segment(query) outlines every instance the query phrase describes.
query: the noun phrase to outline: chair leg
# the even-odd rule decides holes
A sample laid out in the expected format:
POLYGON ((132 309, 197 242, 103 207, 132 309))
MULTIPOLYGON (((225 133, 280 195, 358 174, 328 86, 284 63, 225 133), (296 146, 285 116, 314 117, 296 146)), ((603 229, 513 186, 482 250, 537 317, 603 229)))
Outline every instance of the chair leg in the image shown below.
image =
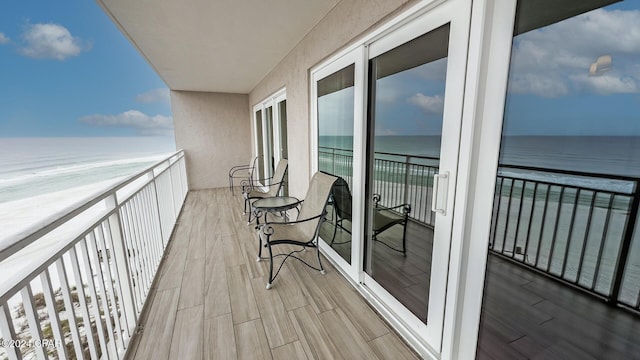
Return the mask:
POLYGON ((320 271, 321 274, 323 275, 327 274, 326 273, 321 262, 320 252, 319 249, 319 242, 317 236, 316 239, 316 247, 317 255, 320 271))
POLYGON ((267 240, 267 245, 269 253, 269 257, 270 261, 269 266, 269 280, 266 286, 267 291, 268 290, 272 288, 273 276, 273 256, 271 246, 268 239, 267 240))
POLYGON ((250 225, 252 221, 251 213, 252 214, 251 208, 251 204, 250 199, 245 199, 245 208, 246 209, 245 211, 248 217, 247 224, 248 225, 250 225))
POLYGON ((408 221, 405 221, 403 227, 403 231, 402 248, 403 256, 406 257, 406 237, 408 221))
POLYGON ((258 253, 257 260, 255 261, 260 262, 262 259, 262 241, 261 232, 258 232, 258 242, 259 240, 258 253))
POLYGON ((338 223, 337 219, 334 219, 334 230, 332 238, 330 245, 331 246, 333 245, 336 237, 337 231, 338 223))

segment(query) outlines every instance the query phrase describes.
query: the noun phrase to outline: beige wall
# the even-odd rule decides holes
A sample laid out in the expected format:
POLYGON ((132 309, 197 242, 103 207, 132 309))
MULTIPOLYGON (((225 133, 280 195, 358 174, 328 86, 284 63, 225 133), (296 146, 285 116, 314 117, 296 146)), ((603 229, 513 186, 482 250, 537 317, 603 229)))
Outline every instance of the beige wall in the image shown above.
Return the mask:
POLYGON ((187 174, 189 181, 189 190, 223 187, 228 186, 228 169, 235 165, 248 163, 251 157, 251 138, 250 117, 248 95, 179 91, 171 91, 171 102, 175 127, 175 139, 177 148, 185 150, 187 165, 187 174))
POLYGON ((309 69, 356 40, 363 34, 369 31, 382 21, 415 2, 414 0, 343 0, 324 18, 316 26, 256 87, 249 95, 249 102, 252 106, 284 86, 287 90, 288 138, 289 154, 289 178, 291 195, 301 196, 305 194, 310 176, 310 160, 311 150, 309 144, 310 136, 309 69))

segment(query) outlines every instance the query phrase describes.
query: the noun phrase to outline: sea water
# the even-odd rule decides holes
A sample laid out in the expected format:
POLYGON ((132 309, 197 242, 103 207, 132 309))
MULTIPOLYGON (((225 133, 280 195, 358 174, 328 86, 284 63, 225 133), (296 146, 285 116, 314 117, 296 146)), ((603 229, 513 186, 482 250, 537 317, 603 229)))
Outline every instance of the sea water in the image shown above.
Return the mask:
MULTIPOLYGON (((175 152, 175 144, 172 138, 164 137, 102 137, 78 138, 0 138, 0 241, 14 234, 29 231, 33 224, 67 207, 104 190, 129 176, 133 175, 175 152)), ((50 239, 45 239, 22 250, 14 256, 0 263, 0 283, 16 273, 33 266, 27 259, 36 259, 53 246, 52 241, 58 238, 54 236, 50 239)), ((22 300, 19 294, 12 297, 9 302, 13 316, 17 316, 15 311, 22 300)), ((53 289, 56 290, 59 286, 57 271, 49 267, 53 289)), ((38 281, 31 281, 33 293, 41 292, 42 288, 38 281)), ((57 237, 62 237, 73 229, 66 229, 57 237)))
POLYGON ((27 227, 32 223, 89 195, 94 192, 101 190, 123 178, 132 175, 158 161, 175 151, 174 139, 166 137, 76 137, 74 138, 0 138, 0 240, 27 227))
MULTIPOLYGON (((551 169, 576 171, 589 173, 640 177, 640 136, 504 136, 502 140, 499 161, 500 165, 528 166, 551 169)), ((377 136, 374 140, 375 151, 379 152, 440 158, 441 136, 418 136, 377 136)), ((319 146, 352 150, 353 136, 319 136, 319 146)))

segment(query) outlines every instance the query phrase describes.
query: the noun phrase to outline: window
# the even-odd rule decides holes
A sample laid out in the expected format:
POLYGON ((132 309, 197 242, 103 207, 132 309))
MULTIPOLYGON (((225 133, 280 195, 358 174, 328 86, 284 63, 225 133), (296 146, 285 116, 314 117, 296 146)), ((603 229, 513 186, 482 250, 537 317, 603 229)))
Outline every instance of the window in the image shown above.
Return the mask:
POLYGON ((520 0, 517 8, 507 95, 490 239, 490 251, 478 351, 479 358, 488 351, 498 351, 528 358, 537 356, 579 358, 631 358, 639 351, 622 345, 633 342, 637 335, 621 329, 628 315, 600 304, 599 298, 638 311, 640 307, 640 242, 637 227, 638 182, 640 178, 640 101, 640 14, 638 2, 624 1, 608 6, 613 1, 570 1, 556 2, 520 0), (509 339, 491 333, 497 324, 517 332, 517 338, 509 339), (579 295, 568 287, 557 283, 569 284, 595 296, 579 295), (587 327, 589 334, 606 333, 606 338, 586 336, 587 327), (521 271, 522 266, 536 270, 537 274, 521 271))

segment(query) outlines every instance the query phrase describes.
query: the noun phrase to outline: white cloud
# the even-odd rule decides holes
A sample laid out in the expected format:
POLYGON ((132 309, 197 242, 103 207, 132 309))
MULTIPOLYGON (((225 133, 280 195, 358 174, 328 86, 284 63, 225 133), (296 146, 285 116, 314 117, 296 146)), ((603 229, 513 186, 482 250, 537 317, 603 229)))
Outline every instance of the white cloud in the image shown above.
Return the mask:
POLYGON ((10 41, 10 40, 4 33, 0 32, 0 45, 9 43, 10 41))
POLYGON ((606 95, 618 93, 635 93, 640 92, 639 81, 628 76, 623 76, 612 74, 608 74, 601 76, 589 76, 585 74, 573 76, 570 79, 582 87, 600 95, 606 95))
POLYGON ((136 97, 136 101, 142 103, 155 103, 153 102, 170 103, 170 93, 168 88, 157 88, 138 95, 136 97))
POLYGON ((171 117, 164 116, 160 115, 150 116, 136 110, 130 110, 123 113, 115 115, 107 115, 97 114, 86 116, 79 118, 81 122, 96 126, 111 127, 122 127, 135 129, 138 135, 169 135, 173 134, 173 121, 171 117))
POLYGON ((428 96, 421 93, 417 93, 406 100, 409 103, 415 105, 421 108, 424 112, 428 113, 432 113, 439 114, 443 113, 444 103, 444 97, 441 95, 428 96))
POLYGON ((376 88, 376 101, 388 104, 392 104, 396 102, 401 96, 400 92, 400 88, 396 86, 381 86, 376 88))
POLYGON ((565 81, 557 77, 551 76, 545 74, 527 73, 518 73, 510 79, 510 91, 517 93, 530 93, 545 97, 557 97, 569 94, 569 88, 565 81))
POLYGON ((25 45, 19 51, 27 57, 60 60, 79 55, 83 50, 87 50, 89 46, 83 46, 80 39, 71 35, 68 29, 61 25, 51 23, 47 24, 29 24, 22 36, 25 45))
POLYGON ((627 93, 640 91, 640 75, 637 70, 640 54, 640 11, 605 10, 600 9, 518 36, 513 50, 510 77, 510 91, 516 93, 532 94, 547 97, 557 97, 567 95, 573 92, 584 92, 602 94, 627 93), (603 55, 610 55, 613 60, 612 69, 603 75, 588 77, 590 65, 603 55))
POLYGON ((447 62, 448 58, 444 57, 446 58, 439 59, 426 64, 421 65, 414 70, 417 76, 427 80, 438 81, 445 81, 446 79, 447 62))

